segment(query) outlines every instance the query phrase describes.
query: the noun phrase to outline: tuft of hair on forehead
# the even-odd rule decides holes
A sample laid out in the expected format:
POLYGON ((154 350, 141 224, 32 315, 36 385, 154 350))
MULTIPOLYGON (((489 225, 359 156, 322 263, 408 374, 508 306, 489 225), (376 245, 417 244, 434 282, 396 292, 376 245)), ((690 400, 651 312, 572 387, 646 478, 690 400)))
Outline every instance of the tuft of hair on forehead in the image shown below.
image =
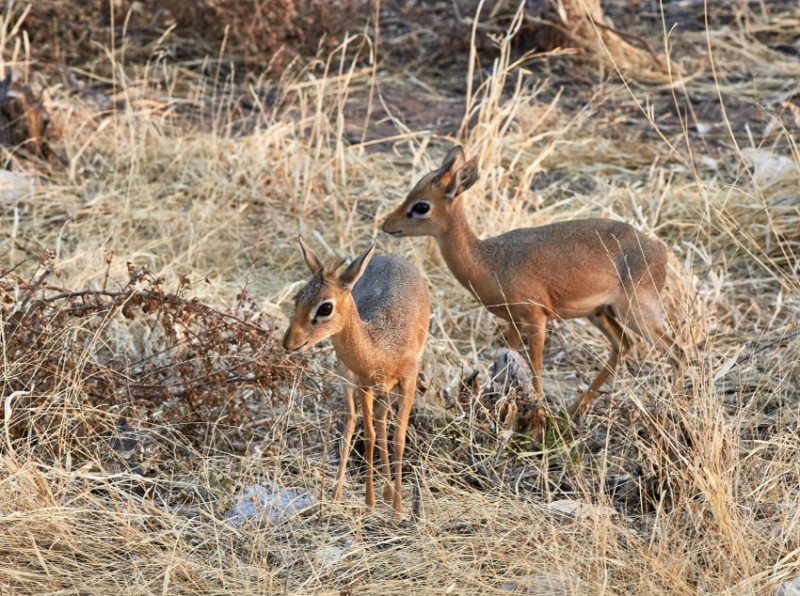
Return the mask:
POLYGON ((435 175, 439 173, 439 170, 435 170, 426 174, 422 178, 418 180, 414 187, 409 191, 408 196, 414 195, 420 193, 426 189, 431 180, 435 175))
POLYGON ((332 261, 328 264, 325 265, 324 269, 326 276, 333 274, 343 265, 347 262, 346 257, 338 256, 332 261))
POLYGON ((325 283, 325 273, 323 269, 312 275, 308 281, 295 295, 293 299, 297 303, 307 302, 307 301, 316 299, 316 297, 325 283))
POLYGON ((293 298, 294 302, 314 300, 324 284, 329 283, 331 279, 336 279, 335 274, 338 269, 347 262, 346 258, 339 256, 334 259, 325 265, 323 269, 312 275, 308 282, 297 292, 293 298))

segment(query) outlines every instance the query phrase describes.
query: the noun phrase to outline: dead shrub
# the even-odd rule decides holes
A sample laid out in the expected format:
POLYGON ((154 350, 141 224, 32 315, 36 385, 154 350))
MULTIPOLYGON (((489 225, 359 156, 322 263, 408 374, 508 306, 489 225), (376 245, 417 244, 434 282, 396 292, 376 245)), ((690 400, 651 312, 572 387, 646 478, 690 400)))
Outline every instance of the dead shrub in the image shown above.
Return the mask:
POLYGON ((101 408, 122 415, 133 409, 140 418, 152 424, 179 425, 188 439, 207 442, 210 425, 229 430, 243 439, 239 426, 249 419, 251 401, 281 398, 277 386, 291 375, 293 362, 285 357, 276 334, 275 322, 260 311, 243 290, 235 306, 225 311, 215 309, 190 296, 192 285, 186 276, 172 293, 164 287, 164 280, 153 276, 147 269, 128 264, 129 279, 116 290, 109 289, 109 279, 101 289, 70 290, 49 282, 55 270, 45 253, 35 275, 25 278, 15 271, 5 271, 0 277, 0 300, 2 311, 2 340, 5 353, 4 390, 12 416, 4 421, 12 439, 50 440, 61 449, 68 449, 78 439, 99 431, 92 427, 94 418, 79 415, 84 407, 101 408), (61 437, 51 437, 54 427, 61 437))

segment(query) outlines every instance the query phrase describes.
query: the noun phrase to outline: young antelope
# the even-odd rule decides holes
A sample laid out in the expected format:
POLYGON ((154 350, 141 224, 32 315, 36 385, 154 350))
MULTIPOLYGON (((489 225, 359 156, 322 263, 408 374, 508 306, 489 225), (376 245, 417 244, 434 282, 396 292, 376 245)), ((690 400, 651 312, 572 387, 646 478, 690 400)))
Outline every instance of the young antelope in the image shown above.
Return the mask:
POLYGON ((635 331, 667 352, 674 370, 676 385, 682 385, 683 350, 668 336, 660 295, 666 276, 667 250, 665 245, 642 234, 626 223, 597 219, 574 220, 531 228, 516 229, 481 241, 472 230, 467 220, 461 196, 479 177, 476 159, 466 161, 462 147, 455 147, 447 155, 440 168, 425 175, 414 187, 403 202, 383 223, 383 230, 394 236, 433 236, 438 243, 442 256, 453 274, 491 313, 510 322, 508 340, 515 349, 521 345, 521 335, 527 335, 535 394, 542 396, 542 370, 546 323, 550 318, 565 319, 585 317, 600 330, 612 345, 610 358, 582 397, 575 400, 568 410, 571 416, 584 410, 630 346, 625 328, 635 331))
POLYGON ((295 311, 283 341, 284 349, 294 352, 302 352, 330 336, 340 364, 345 367, 347 418, 342 439, 340 464, 333 492, 334 500, 341 500, 345 475, 357 413, 352 382, 355 378, 362 412, 367 464, 366 503, 371 510, 375 503, 373 484, 373 455, 376 436, 380 460, 379 471, 384 478, 383 498, 391 502, 397 519, 402 517, 402 461, 410 411, 413 405, 419 362, 427 336, 430 314, 430 303, 425 283, 418 271, 408 261, 392 256, 373 256, 374 244, 337 275, 343 261, 326 268, 301 237, 299 239, 304 259, 313 276, 295 297, 295 311), (387 419, 395 396, 398 402, 397 426, 394 435, 394 486, 391 479, 387 440, 387 419), (379 394, 373 405, 373 393, 379 394))

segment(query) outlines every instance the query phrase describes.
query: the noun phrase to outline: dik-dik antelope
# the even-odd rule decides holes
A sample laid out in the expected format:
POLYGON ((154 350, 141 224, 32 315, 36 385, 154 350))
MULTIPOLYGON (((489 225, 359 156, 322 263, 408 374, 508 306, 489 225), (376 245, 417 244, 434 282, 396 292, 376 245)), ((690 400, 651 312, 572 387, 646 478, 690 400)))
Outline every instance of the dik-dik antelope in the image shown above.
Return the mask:
POLYGON ((585 317, 599 329, 612 345, 610 358, 584 394, 573 402, 567 412, 575 416, 584 410, 630 346, 625 328, 636 331, 665 350, 670 357, 677 384, 682 382, 683 351, 666 333, 665 317, 659 295, 666 278, 667 249, 665 245, 642 234, 626 223, 597 219, 574 220, 531 228, 516 229, 481 241, 472 230, 466 217, 462 196, 479 178, 476 158, 466 161, 462 148, 456 147, 447 154, 440 168, 427 174, 415 185, 401 205, 383 222, 383 231, 395 236, 434 236, 451 273, 492 313, 510 323, 509 343, 516 349, 521 345, 521 334, 528 338, 535 394, 542 396, 542 372, 546 325, 548 320, 585 317))
POLYGON ((430 314, 430 303, 425 283, 418 271, 408 261, 392 256, 373 256, 374 244, 337 275, 343 259, 326 268, 301 237, 299 240, 304 260, 313 276, 295 297, 295 311, 283 341, 284 349, 299 353, 330 336, 339 362, 345 366, 347 418, 342 439, 340 464, 333 492, 334 500, 341 500, 345 473, 357 416, 352 381, 355 377, 361 403, 367 463, 366 502, 370 509, 374 508, 373 457, 376 434, 380 461, 379 471, 385 480, 383 498, 391 502, 397 519, 402 516, 402 461, 410 412, 413 404, 419 363, 427 336, 430 314), (394 397, 398 400, 397 426, 394 435, 394 486, 391 477, 387 441, 387 419, 394 397), (373 391, 379 395, 373 410, 373 391))

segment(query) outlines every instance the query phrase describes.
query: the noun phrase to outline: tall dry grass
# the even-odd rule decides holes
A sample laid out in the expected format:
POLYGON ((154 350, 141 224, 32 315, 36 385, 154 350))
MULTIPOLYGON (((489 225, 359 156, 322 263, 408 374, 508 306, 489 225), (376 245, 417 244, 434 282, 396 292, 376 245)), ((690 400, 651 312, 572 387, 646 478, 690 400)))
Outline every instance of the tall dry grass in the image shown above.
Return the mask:
MULTIPOLYGON (((499 40, 501 57, 471 85, 459 140, 407 129, 398 114, 397 135, 375 152, 372 142, 345 142, 352 93, 391 82, 412 85, 399 76, 358 66, 369 46, 356 36, 326 60, 287 73, 281 81, 239 86, 212 59, 205 79, 154 46, 150 63, 127 66, 122 51, 106 53, 115 76, 113 97, 76 93, 55 85, 46 90, 47 107, 61 130, 61 166, 46 166, 5 154, 6 166, 31 178, 3 192, 3 267, 35 281, 42 249, 53 250, 54 284, 36 295, 49 296, 63 288, 116 288, 128 279, 127 261, 146 267, 170 290, 186 275, 193 282, 187 296, 225 311, 245 289, 258 300, 253 309, 281 320, 305 274, 294 239, 300 231, 325 253, 354 255, 375 238, 380 251, 407 256, 427 278, 435 310, 423 367, 433 387, 420 401, 412 438, 406 507, 414 484, 425 502, 424 518, 397 527, 386 506, 365 514, 358 471, 354 471, 341 504, 326 500, 335 464, 336 423, 341 411, 330 347, 320 347, 286 382, 241 387, 252 418, 234 425, 223 414, 190 422, 213 430, 193 435, 158 414, 171 404, 122 396, 105 403, 87 394, 83 369, 141 360, 158 351, 154 323, 143 315, 68 319, 53 346, 81 346, 85 367, 34 370, 3 349, 4 444, 0 468, 0 589, 9 594, 375 594, 438 593, 467 594, 765 594, 800 570, 798 262, 800 207, 795 88, 800 62, 758 41, 765 31, 795 27, 799 14, 777 17, 749 11, 746 21, 702 32, 668 32, 663 41, 683 77, 656 87, 614 77, 565 89, 530 71, 552 55, 517 64, 509 49, 515 26, 499 40), (485 237, 519 226, 590 216, 623 219, 664 240, 674 252, 668 300, 674 329, 691 355, 689 402, 670 396, 663 357, 641 341, 581 425, 535 449, 519 436, 506 443, 480 401, 454 401, 461 380, 477 369, 483 379, 499 345, 496 322, 457 285, 430 240, 392 240, 379 232, 380 222, 422 173, 432 168, 456 140, 480 158, 482 178, 467 198, 476 229, 485 237), (267 480, 321 494, 321 507, 276 526, 231 525, 223 519, 234 496, 245 484, 267 480), (136 465, 113 444, 120 414, 135 426, 136 465), (584 515, 564 515, 547 504, 566 499, 591 505, 584 515), (756 111, 768 114, 766 127, 747 120, 756 111), (281 102, 267 101, 270 86, 281 102)), ((545 357, 545 390, 553 410, 563 408, 603 362, 604 340, 581 321, 554 322, 545 357)), ((27 69, 21 30, 5 21, 3 68, 27 69)), ((13 283, 3 286, 6 335, 18 296, 13 283)))

